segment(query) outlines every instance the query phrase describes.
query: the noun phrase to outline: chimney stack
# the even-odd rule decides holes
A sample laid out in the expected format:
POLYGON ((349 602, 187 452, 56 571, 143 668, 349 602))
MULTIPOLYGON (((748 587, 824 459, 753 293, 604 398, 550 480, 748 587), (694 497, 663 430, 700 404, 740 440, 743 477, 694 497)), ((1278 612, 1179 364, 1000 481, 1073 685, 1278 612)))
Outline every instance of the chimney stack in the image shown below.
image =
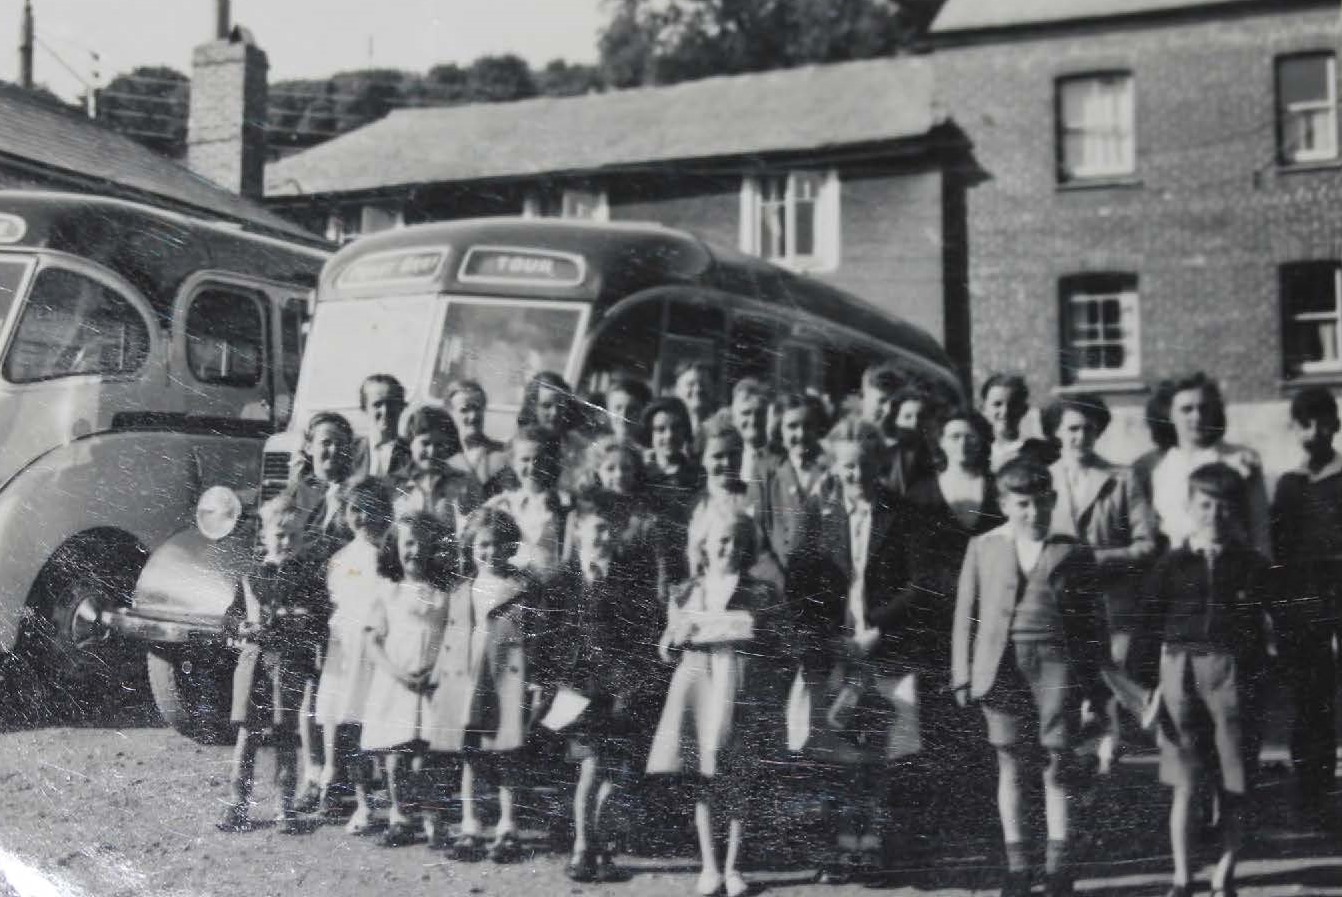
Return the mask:
POLYGON ((263 196, 266 141, 268 59, 245 28, 229 24, 229 0, 217 0, 217 30, 223 32, 222 37, 194 49, 188 128, 187 164, 193 171, 236 193, 257 199, 263 196))
POLYGON ((34 86, 33 61, 34 39, 34 18, 30 0, 25 0, 22 13, 21 28, 21 42, 19 47, 20 63, 20 76, 19 83, 23 88, 30 89, 34 86))

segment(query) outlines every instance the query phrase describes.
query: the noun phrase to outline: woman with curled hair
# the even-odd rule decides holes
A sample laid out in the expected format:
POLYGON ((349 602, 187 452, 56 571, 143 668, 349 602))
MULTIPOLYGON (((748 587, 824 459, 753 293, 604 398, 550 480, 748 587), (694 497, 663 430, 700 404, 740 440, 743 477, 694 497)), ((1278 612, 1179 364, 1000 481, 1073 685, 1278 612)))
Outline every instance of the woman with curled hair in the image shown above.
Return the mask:
MULTIPOLYGON (((1074 537, 1094 550, 1112 660, 1119 667, 1125 667, 1141 603, 1140 581, 1158 548, 1154 515, 1146 496, 1130 470, 1110 462, 1095 452, 1095 445, 1112 418, 1104 399, 1096 395, 1082 394, 1060 398, 1045 409, 1042 418, 1045 434, 1057 442, 1061 458, 1050 467, 1056 501, 1052 516, 1051 534, 1074 537)), ((1121 747, 1117 701, 1108 706, 1109 728, 1099 747, 1100 772, 1108 773, 1121 747)))
POLYGON ((1181 545, 1192 531, 1193 525, 1188 513, 1188 478, 1192 471, 1205 464, 1220 462, 1227 464, 1246 480, 1249 497, 1237 523, 1247 542, 1266 557, 1272 557, 1268 500, 1260 456, 1254 449, 1228 442, 1224 439, 1227 422, 1225 401, 1219 385, 1204 373, 1198 372, 1172 381, 1169 391, 1169 404, 1158 416, 1171 422, 1176 442, 1153 469, 1151 498, 1160 531, 1171 546, 1181 545))
POLYGON ((588 440, 583 435, 584 415, 579 400, 563 377, 552 371, 543 371, 534 375, 525 388, 522 405, 517 417, 518 431, 531 427, 540 427, 556 433, 561 451, 561 466, 558 482, 559 488, 571 494, 576 490, 576 481, 588 440))

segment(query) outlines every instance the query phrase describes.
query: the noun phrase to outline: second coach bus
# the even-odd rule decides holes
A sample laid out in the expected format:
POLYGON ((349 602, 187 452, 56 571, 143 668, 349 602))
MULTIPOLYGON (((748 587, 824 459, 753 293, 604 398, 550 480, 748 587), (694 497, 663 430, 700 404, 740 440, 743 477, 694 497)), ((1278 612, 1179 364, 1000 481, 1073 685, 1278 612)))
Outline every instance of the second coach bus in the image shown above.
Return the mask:
MULTIPOLYGON (((615 376, 633 375, 665 390, 677 365, 686 360, 708 361, 724 388, 744 376, 754 376, 777 389, 827 395, 837 404, 857 387, 864 368, 881 361, 902 367, 909 379, 953 401, 960 397, 961 384, 948 356, 929 334, 849 294, 751 257, 721 250, 685 233, 657 226, 512 219, 486 219, 418 225, 361 239, 333 256, 323 270, 289 428, 266 441, 262 495, 282 489, 305 424, 318 411, 339 410, 360 428, 359 385, 371 373, 389 373, 404 384, 410 404, 442 402, 449 384, 462 378, 480 381, 490 398, 487 428, 498 439, 510 436, 527 381, 539 371, 558 371, 581 392, 601 392, 615 376)), ((235 526, 245 504, 215 495, 208 534, 189 528, 152 556, 139 579, 133 610, 112 622, 150 642, 157 699, 168 721, 199 738, 219 731, 228 709, 228 667, 216 634, 253 538, 250 526, 235 526)))

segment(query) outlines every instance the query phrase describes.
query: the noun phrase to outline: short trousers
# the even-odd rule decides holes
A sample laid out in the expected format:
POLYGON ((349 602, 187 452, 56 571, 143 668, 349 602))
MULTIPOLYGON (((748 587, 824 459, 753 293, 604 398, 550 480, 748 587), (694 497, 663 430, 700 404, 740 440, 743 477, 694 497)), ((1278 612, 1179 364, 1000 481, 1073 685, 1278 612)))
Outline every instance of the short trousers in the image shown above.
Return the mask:
POLYGON ((1233 795, 1245 795, 1256 758, 1251 756, 1252 746, 1258 743, 1251 728, 1254 724, 1252 701, 1252 676, 1232 653, 1219 651, 1201 652, 1166 646, 1162 651, 1160 666, 1160 694, 1169 725, 1160 727, 1160 780, 1170 786, 1190 786, 1213 765, 1218 769, 1220 790, 1233 795))
POLYGON ((1065 751, 1070 749, 1079 724, 1081 692, 1065 648, 1055 642, 1011 642, 1003 656, 994 685, 980 702, 987 725, 989 742, 996 748, 1009 748, 1035 741, 1050 751, 1065 751))

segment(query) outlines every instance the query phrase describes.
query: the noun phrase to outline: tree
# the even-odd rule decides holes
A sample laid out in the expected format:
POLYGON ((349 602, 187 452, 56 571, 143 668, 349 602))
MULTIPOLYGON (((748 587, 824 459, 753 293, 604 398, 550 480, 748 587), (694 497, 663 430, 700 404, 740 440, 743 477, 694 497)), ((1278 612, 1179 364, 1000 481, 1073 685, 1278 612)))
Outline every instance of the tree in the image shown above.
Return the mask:
POLYGON ((610 18, 598 41, 603 73, 609 83, 621 87, 655 83, 671 83, 703 77, 873 57, 899 52, 921 33, 944 0, 605 0, 610 18))
POLYGON ((486 56, 475 60, 466 72, 467 77, 466 90, 469 100, 475 102, 496 102, 516 100, 534 96, 538 93, 535 79, 527 63, 516 55, 506 54, 494 56, 486 56))
POLYGON ((561 59, 556 59, 549 62, 536 76, 537 86, 541 94, 547 96, 571 96, 600 91, 603 86, 600 70, 594 66, 569 63, 561 59))
POLYGON ((164 154, 175 158, 185 155, 190 84, 185 75, 169 67, 157 66, 144 66, 114 77, 99 94, 97 116, 99 120, 164 154))

